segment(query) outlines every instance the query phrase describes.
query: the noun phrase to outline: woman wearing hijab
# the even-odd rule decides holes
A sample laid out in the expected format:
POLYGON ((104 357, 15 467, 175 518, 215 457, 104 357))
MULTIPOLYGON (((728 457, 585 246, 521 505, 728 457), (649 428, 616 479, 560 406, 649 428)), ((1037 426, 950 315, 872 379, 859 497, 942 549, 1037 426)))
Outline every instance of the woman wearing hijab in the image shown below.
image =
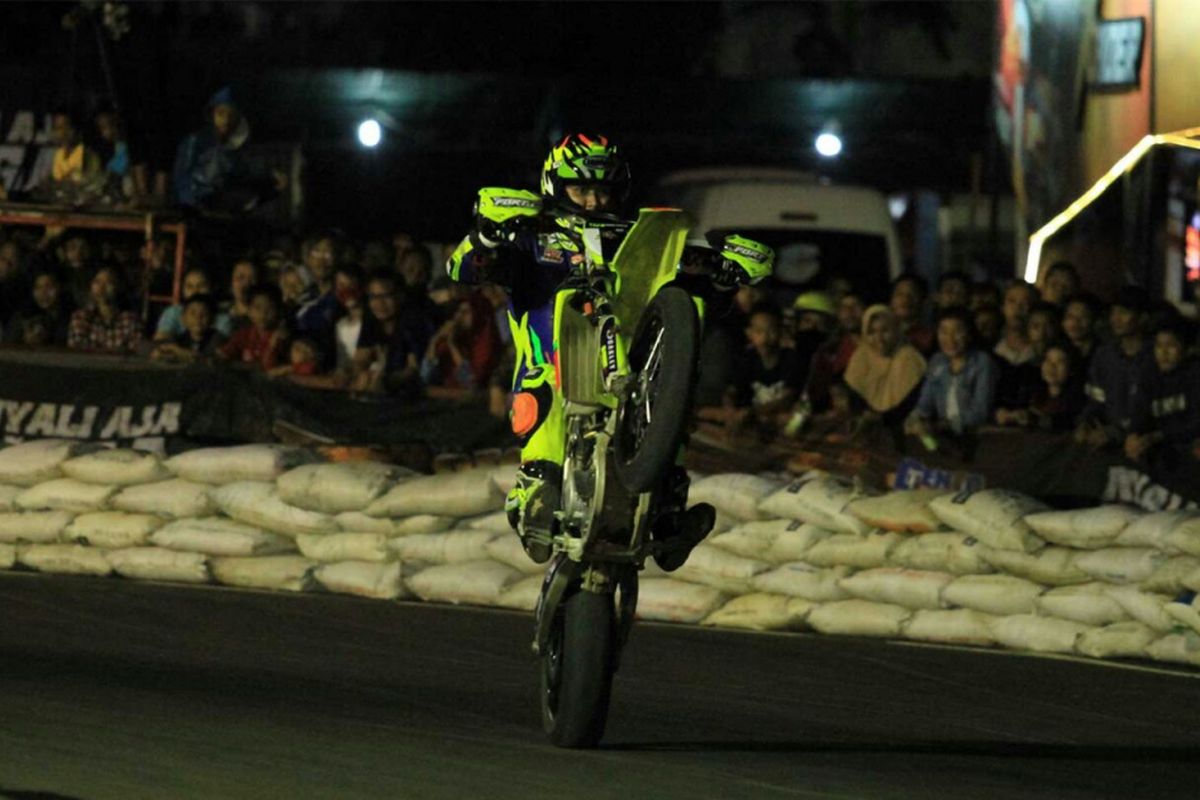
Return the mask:
POLYGON ((881 417, 885 423, 901 422, 914 404, 925 372, 926 362, 917 349, 910 344, 902 342, 899 321, 895 313, 887 306, 879 304, 869 307, 863 316, 862 333, 860 342, 849 362, 844 377, 845 382, 870 410, 881 417))
POLYGON ((421 377, 427 387, 441 386, 446 388, 472 391, 486 387, 500 355, 501 349, 500 339, 495 323, 493 307, 481 293, 475 291, 460 302, 451 318, 438 330, 430 341, 421 365, 421 377))

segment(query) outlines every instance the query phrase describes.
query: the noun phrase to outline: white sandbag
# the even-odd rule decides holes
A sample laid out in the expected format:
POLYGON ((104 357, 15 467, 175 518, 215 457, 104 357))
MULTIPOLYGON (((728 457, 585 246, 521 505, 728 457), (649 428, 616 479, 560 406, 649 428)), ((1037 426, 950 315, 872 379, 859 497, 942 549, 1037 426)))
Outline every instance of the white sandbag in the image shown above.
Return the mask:
POLYGON ((665 578, 647 578, 639 581, 638 599, 636 617, 643 620, 694 624, 701 621, 727 601, 728 595, 715 587, 696 584, 665 578))
POLYGON ((286 471, 299 466, 320 461, 319 457, 307 448, 279 445, 250 444, 237 446, 205 448, 193 450, 174 456, 166 461, 165 465, 172 474, 184 479, 207 484, 221 485, 242 481, 272 482, 286 471))
POLYGON ((79 513, 102 510, 108 506, 108 501, 119 491, 116 486, 100 484, 91 484, 69 478, 56 478, 26 489, 15 500, 17 507, 30 511, 43 510, 59 510, 79 513))
POLYGON ((392 554, 388 547, 388 537, 383 534, 373 533, 353 533, 343 532, 330 534, 302 534, 296 537, 296 543, 302 555, 315 561, 324 562, 356 561, 367 562, 383 562, 392 558, 392 554))
POLYGON ((1044 544, 1022 519, 1028 515, 1048 510, 1046 505, 1030 497, 1011 491, 996 489, 987 489, 968 495, 945 495, 931 500, 929 508, 944 524, 955 530, 969 534, 992 548, 1030 552, 1040 549, 1044 544))
POLYGON ((1130 547, 1151 547, 1167 552, 1166 537, 1177 524, 1193 516, 1195 512, 1181 511, 1162 511, 1144 514, 1132 522, 1117 537, 1114 543, 1119 546, 1130 547))
POLYGON ((288 536, 294 536, 305 533, 314 534, 333 533, 338 531, 337 523, 331 515, 300 509, 285 503, 278 495, 277 489, 273 483, 254 481, 239 481, 211 490, 210 495, 221 511, 231 518, 288 536))
POLYGON ((507 495, 515 486, 518 469, 518 466, 514 464, 500 464, 491 469, 492 478, 493 484, 501 495, 507 495))
POLYGON ((1073 652, 1076 640, 1080 635, 1092 630, 1091 626, 1065 619, 1032 615, 1014 615, 994 618, 989 624, 990 631, 997 642, 1009 648, 1039 652, 1068 653, 1073 652))
POLYGON ((1131 618, 1120 604, 1109 595, 1104 584, 1095 582, 1051 589, 1039 596, 1035 602, 1038 610, 1042 614, 1094 626, 1102 626, 1117 622, 1129 621, 1131 618))
POLYGON ((24 491, 24 487, 8 485, 0 485, 0 512, 12 511, 18 510, 15 501, 17 496, 24 491))
POLYGON ((371 561, 347 560, 335 563, 322 563, 314 569, 313 576, 318 584, 331 592, 354 595, 376 599, 397 599, 409 596, 403 582, 403 565, 397 561, 382 563, 371 561))
POLYGON ((270 556, 236 557, 215 557, 210 560, 210 568, 215 579, 222 584, 247 588, 256 588, 299 592, 314 588, 313 571, 318 566, 316 562, 298 555, 274 555, 270 556))
POLYGON ((1138 658, 1146 656, 1146 647, 1158 638, 1159 634, 1152 628, 1140 622, 1131 621, 1116 623, 1086 631, 1080 634, 1076 641, 1075 648, 1079 654, 1095 658, 1138 658))
POLYGON ((174 518, 201 517, 215 513, 218 509, 209 495, 210 485, 179 479, 172 479, 153 483, 128 487, 120 491, 111 501, 112 508, 134 513, 145 513, 174 518))
POLYGON ((522 578, 522 574, 508 566, 491 560, 444 564, 423 569, 407 580, 407 587, 423 600, 493 606, 498 604, 499 599, 505 590, 522 578))
POLYGON ((527 575, 543 575, 547 567, 546 563, 538 564, 531 559, 522 546, 519 537, 511 531, 503 534, 497 534, 495 538, 486 543, 485 548, 488 557, 505 564, 527 575))
POLYGON ((1200 591, 1200 557, 1182 555, 1168 558, 1148 577, 1139 585, 1144 591, 1165 593, 1173 596, 1184 590, 1200 591))
POLYGON ((95 452, 75 457, 62 463, 61 470, 65 476, 88 483, 124 486, 146 484, 171 478, 171 474, 166 468, 157 454, 129 449, 103 449, 95 452))
POLYGON ((1011 575, 970 575, 957 578, 942 590, 941 599, 946 606, 967 608, 999 616, 1032 613, 1036 608, 1035 599, 1045 590, 1044 586, 1011 575))
POLYGON ((0 569, 10 569, 15 565, 17 556, 17 550, 16 545, 0 543, 0 569))
POLYGON ((996 617, 986 613, 970 609, 928 609, 915 611, 910 619, 903 625, 902 634, 907 639, 948 644, 987 646, 995 644, 995 640, 990 631, 990 624, 996 617))
POLYGON ((150 546, 116 549, 107 551, 106 556, 115 571, 122 576, 134 579, 194 583, 207 583, 210 579, 207 555, 199 553, 179 551, 150 546))
POLYGON ((1146 647, 1146 654, 1156 661, 1187 664, 1200 667, 1200 635, 1190 631, 1170 634, 1155 641, 1146 647))
POLYGON ((1200 556, 1200 515, 1193 515, 1181 520, 1167 533, 1164 539, 1167 550, 1193 556, 1200 556))
POLYGON ((71 440, 53 439, 41 439, 0 448, 0 483, 26 487, 30 487, 62 476, 61 465, 72 457, 96 450, 98 446, 71 440))
POLYGON ((755 475, 742 473, 725 473, 708 476, 691 485, 688 494, 688 505, 704 502, 711 504, 717 511, 742 521, 762 519, 762 515, 758 508, 759 503, 769 495, 780 489, 780 484, 755 475))
POLYGON ((810 612, 807 622, 814 629, 827 634, 891 637, 899 636, 904 624, 911 616, 913 611, 899 606, 856 599, 824 603, 810 612))
POLYGON ((468 517, 499 510, 503 507, 504 495, 497 489, 492 477, 495 470, 488 468, 479 468, 459 472, 412 478, 401 482, 364 509, 368 515, 380 517, 400 517, 421 514, 433 514, 458 517, 468 517))
POLYGON ((753 577, 769 570, 772 566, 764 561, 740 557, 709 544, 702 543, 693 549, 684 565, 673 573, 677 579, 711 586, 733 594, 745 594, 751 591, 753 577))
POLYGON ((421 536, 409 536, 393 538, 389 542, 389 548, 403 561, 437 564, 448 564, 479 561, 490 558, 487 548, 488 543, 499 536, 514 536, 510 534, 498 534, 487 531, 456 530, 443 533, 428 534, 421 536))
POLYGON ((1108 586, 1105 590, 1109 597, 1116 601, 1131 618, 1146 625, 1161 634, 1166 633, 1176 626, 1175 620, 1166 612, 1165 607, 1172 599, 1171 595, 1145 592, 1134 586, 1108 586))
POLYGON ((938 571, 959 575, 992 573, 996 570, 983 556, 988 548, 969 535, 957 532, 932 532, 905 538, 898 543, 888 556, 888 562, 893 565, 914 569, 938 571))
POLYGON ((998 571, 1048 586, 1061 586, 1078 584, 1092 580, 1089 575, 1074 564, 1074 560, 1079 551, 1050 545, 1033 554, 1017 551, 987 548, 980 555, 998 571))
POLYGON ((800 527, 802 523, 790 521, 773 521, 766 522, 751 522, 740 525, 726 532, 716 535, 710 534, 706 541, 713 546, 740 557, 768 560, 766 556, 780 529, 792 524, 800 527))
POLYGON ((923 489, 893 491, 881 496, 855 500, 847 506, 847 511, 862 520, 868 527, 900 532, 924 533, 938 530, 943 524, 929 508, 930 501, 951 493, 937 489, 923 489))
POLYGON ((112 568, 105 556, 105 549, 72 544, 33 544, 17 549, 18 560, 24 565, 45 572, 67 574, 104 576, 111 574, 112 568))
POLYGON ((1178 623, 1189 628, 1193 631, 1200 633, 1200 610, 1194 599, 1190 602, 1169 602, 1164 607, 1164 611, 1178 623))
POLYGON ((545 577, 544 575, 530 575, 516 582, 503 591, 499 597, 496 604, 501 607, 530 612, 535 610, 545 577))
POLYGON ((865 534, 871 527, 846 510, 851 502, 866 495, 847 484, 828 476, 801 478, 765 498, 759 505, 759 510, 763 516, 774 518, 797 519, 829 529, 848 533, 865 534))
POLYGON ((1055 544, 1082 549, 1095 549, 1111 546, 1129 524, 1139 519, 1143 512, 1124 505, 1111 504, 1077 510, 1040 512, 1027 515, 1025 521, 1033 531, 1044 539, 1055 544))
POLYGON ((872 533, 862 534, 839 533, 817 542, 805 554, 804 560, 816 566, 847 566, 859 569, 869 569, 884 566, 887 562, 889 554, 901 542, 901 535, 893 532, 872 533))
POLYGON ((751 586, 755 591, 797 597, 817 602, 829 602, 851 598, 851 594, 841 587, 840 581, 852 573, 852 568, 843 566, 824 568, 814 566, 804 562, 790 562, 770 571, 755 576, 751 582, 751 586))
POLYGON ((1155 549, 1148 548, 1113 547, 1078 553, 1074 559, 1074 564, 1093 578, 1113 584, 1137 584, 1147 579, 1168 559, 1167 555, 1155 549))
POLYGON ((0 542, 13 543, 21 542, 40 543, 57 542, 61 540, 63 531, 76 515, 65 511, 49 511, 47 512, 0 512, 0 542))
POLYGON ((954 580, 954 576, 947 573, 891 567, 884 567, 861 571, 842 579, 839 585, 854 597, 875 602, 899 605, 911 609, 936 609, 941 607, 940 595, 943 588, 954 580))
POLYGON ((770 547, 762 559, 775 564, 782 564, 804 560, 810 550, 817 544, 834 536, 836 532, 808 523, 802 523, 797 520, 778 520, 769 522, 747 523, 747 527, 752 525, 773 526, 785 525, 772 542, 770 547))
POLYGON ((752 593, 731 600, 705 618, 701 624, 708 626, 763 631, 786 630, 802 630, 806 629, 805 620, 816 604, 800 598, 764 593, 752 593))
POLYGON ((417 475, 413 471, 391 465, 374 462, 344 462, 324 464, 309 464, 294 468, 279 476, 276 482, 280 497, 284 502, 303 509, 331 514, 352 511, 361 511, 390 489, 397 479, 417 475))
POLYGON ((509 521, 507 511, 499 511, 470 518, 466 520, 461 520, 456 527, 474 530, 481 530, 499 534, 516 534, 509 521))
POLYGON ((174 550, 196 552, 216 556, 252 556, 296 552, 296 545, 294 540, 242 523, 218 517, 180 519, 166 524, 151 534, 150 541, 155 545, 174 550))
POLYGON ((390 537, 434 533, 449 530, 455 523, 454 517, 430 515, 419 515, 395 519, 373 517, 361 512, 343 512, 336 515, 335 520, 342 531, 349 532, 362 532, 381 533, 390 537))
POLYGON ((92 512, 79 515, 63 530, 63 540, 105 548, 124 548, 141 546, 147 542, 151 534, 163 525, 163 520, 157 516, 144 514, 129 514, 122 512, 92 512))

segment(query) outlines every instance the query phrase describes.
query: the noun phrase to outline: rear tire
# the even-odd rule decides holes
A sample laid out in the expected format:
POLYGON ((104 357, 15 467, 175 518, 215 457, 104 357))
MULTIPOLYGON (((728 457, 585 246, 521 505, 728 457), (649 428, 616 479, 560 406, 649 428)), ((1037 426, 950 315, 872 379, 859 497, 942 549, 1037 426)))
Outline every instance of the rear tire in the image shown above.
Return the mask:
POLYGON ((700 333, 699 318, 692 296, 680 288, 671 286, 661 289, 644 310, 630 345, 629 364, 634 383, 631 393, 620 408, 615 439, 615 473, 626 489, 635 494, 650 490, 675 461, 688 419, 696 373, 700 333))
POLYGON ((541 689, 543 728, 553 745, 568 748, 590 748, 596 746, 603 734, 607 719, 616 652, 616 633, 612 595, 595 593, 578 589, 560 605, 548 641, 541 658, 541 689))

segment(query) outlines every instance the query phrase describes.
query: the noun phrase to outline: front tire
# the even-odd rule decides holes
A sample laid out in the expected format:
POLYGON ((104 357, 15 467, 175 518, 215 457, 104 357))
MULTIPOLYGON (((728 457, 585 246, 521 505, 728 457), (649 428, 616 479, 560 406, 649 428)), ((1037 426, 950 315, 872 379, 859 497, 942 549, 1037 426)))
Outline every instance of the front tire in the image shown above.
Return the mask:
POLYGON ((612 596, 578 589, 561 604, 541 659, 541 688, 543 729, 553 745, 569 748, 589 748, 597 745, 603 734, 607 719, 616 652, 616 631, 612 596))

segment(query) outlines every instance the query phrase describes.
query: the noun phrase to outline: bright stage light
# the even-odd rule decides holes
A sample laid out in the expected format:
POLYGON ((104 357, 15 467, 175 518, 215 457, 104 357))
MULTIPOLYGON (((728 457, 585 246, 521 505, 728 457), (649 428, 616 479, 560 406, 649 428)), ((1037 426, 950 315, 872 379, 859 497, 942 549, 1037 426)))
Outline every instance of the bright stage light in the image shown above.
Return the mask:
POLYGON ((380 143, 382 136, 382 130, 380 125, 375 119, 367 119, 360 123, 357 130, 358 139, 361 145, 368 148, 372 148, 376 146, 380 143))

